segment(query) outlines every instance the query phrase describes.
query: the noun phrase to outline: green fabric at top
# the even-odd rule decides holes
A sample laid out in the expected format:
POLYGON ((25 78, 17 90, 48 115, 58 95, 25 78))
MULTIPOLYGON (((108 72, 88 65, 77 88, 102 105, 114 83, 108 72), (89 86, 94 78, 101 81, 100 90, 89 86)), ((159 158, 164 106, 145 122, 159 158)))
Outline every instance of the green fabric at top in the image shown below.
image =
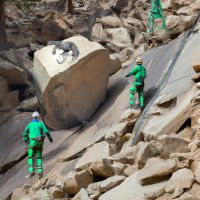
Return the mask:
POLYGON ((38 121, 33 121, 29 123, 26 127, 24 132, 23 133, 23 138, 25 141, 29 139, 28 138, 32 139, 40 136, 44 136, 45 133, 49 139, 49 137, 51 137, 49 132, 44 123, 39 121, 37 122, 38 121))
POLYGON ((138 65, 137 64, 135 68, 133 68, 133 69, 129 74, 128 72, 128 76, 134 76, 135 82, 138 82, 141 76, 143 79, 146 77, 146 71, 145 67, 139 64, 138 65))

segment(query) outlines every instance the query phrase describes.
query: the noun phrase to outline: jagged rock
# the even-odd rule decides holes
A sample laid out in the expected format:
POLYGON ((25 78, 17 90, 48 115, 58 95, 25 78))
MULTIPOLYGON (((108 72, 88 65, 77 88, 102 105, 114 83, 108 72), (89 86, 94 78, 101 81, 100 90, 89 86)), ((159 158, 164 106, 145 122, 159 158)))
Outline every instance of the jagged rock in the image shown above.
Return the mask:
POLYGON ((111 189, 117 186, 122 183, 125 179, 127 177, 121 176, 114 176, 112 177, 111 177, 103 181, 90 184, 87 189, 90 197, 93 199, 94 199, 98 198, 101 194, 106 192, 111 189))
POLYGON ((70 172, 67 176, 65 181, 64 182, 64 187, 67 192, 67 193, 71 194, 75 194, 79 192, 81 188, 87 188, 88 185, 93 182, 93 177, 88 169, 78 172, 70 172))
POLYGON ((25 111, 25 112, 29 111, 33 111, 38 110, 39 106, 39 105, 37 97, 32 97, 32 98, 25 100, 19 105, 17 109, 21 111, 25 111))
POLYGON ((169 34, 172 37, 170 38, 174 38, 177 35, 189 28, 194 24, 195 17, 191 16, 183 16, 185 15, 178 16, 170 15, 172 16, 167 16, 166 18, 166 22, 168 30, 170 31, 169 34))
POLYGON ((123 163, 115 162, 112 164, 113 169, 115 173, 115 175, 121 175, 125 166, 123 163))
POLYGON ((137 33, 135 33, 134 46, 135 48, 139 48, 137 47, 141 46, 141 44, 145 43, 147 38, 146 39, 145 33, 141 32, 143 33, 139 32, 137 33))
POLYGON ((115 53, 116 54, 111 54, 110 57, 111 65, 110 72, 110 76, 111 76, 117 72, 121 69, 121 62, 119 58, 119 55, 115 53))
POLYGON ((77 195, 76 193, 76 196, 71 200, 92 200, 88 195, 88 194, 87 190, 82 188, 79 192, 77 195))
POLYGON ((121 152, 112 156, 107 159, 109 159, 113 161, 120 162, 124 164, 134 164, 135 148, 131 147, 130 147, 126 149, 121 151, 121 152))
POLYGON ((125 167, 125 169, 123 171, 122 175, 129 177, 130 176, 136 172, 138 171, 138 166, 136 165, 132 165, 125 167))
POLYGON ((200 90, 200 82, 196 83, 197 88, 199 88, 200 90))
POLYGON ((184 194, 180 196, 179 200, 196 200, 196 198, 193 198, 195 197, 191 194, 187 192, 185 193, 184 194))
POLYGON ((181 7, 186 6, 191 4, 193 1, 194 0, 171 0, 172 7, 173 6, 178 7, 176 6, 181 7))
MULTIPOLYGON (((7 80, 9 84, 22 84, 26 83, 26 75, 25 70, 8 61, 8 60, 1 57, 0 58, 0 76, 4 77, 7 80)), ((10 52, 12 52, 11 50, 10 52)), ((14 54, 13 52, 12 54, 14 54)))
POLYGON ((59 188, 63 186, 64 182, 64 179, 62 175, 56 170, 57 171, 52 171, 41 179, 40 179, 34 183, 32 185, 31 189, 36 190, 34 191, 44 188, 49 188, 50 186, 54 186, 59 188))
POLYGON ((171 107, 171 106, 176 104, 177 100, 177 97, 175 96, 165 95, 163 95, 159 97, 158 98, 156 101, 156 105, 163 108, 167 108, 171 107))
POLYGON ((172 198, 175 198, 179 196, 183 193, 185 189, 190 189, 194 181, 194 176, 191 170, 184 168, 185 169, 181 169, 173 173, 172 177, 170 179, 167 184, 165 188, 165 191, 169 193, 172 193, 172 198))
POLYGON ((132 47, 128 47, 124 49, 120 52, 119 57, 120 61, 123 62, 124 62, 130 59, 130 58, 133 54, 134 52, 134 48, 132 47))
POLYGON ((196 73, 200 73, 200 65, 194 65, 193 68, 196 73))
POLYGON ((200 185, 197 183, 195 183, 191 186, 193 187, 189 190, 189 193, 193 195, 196 199, 198 199, 200 195, 200 185))
POLYGON ((134 57, 136 57, 142 54, 148 49, 148 45, 145 43, 144 43, 140 45, 139 48, 136 49, 134 53, 134 57))
POLYGON ((190 126, 187 126, 187 127, 182 130, 182 131, 178 133, 178 136, 183 138, 186 139, 191 139, 192 134, 192 130, 190 126))
POLYGON ((169 157, 171 158, 169 159, 175 159, 177 162, 177 167, 180 168, 190 168, 192 163, 194 160, 194 158, 192 154, 191 153, 191 152, 187 153, 171 153, 169 157))
POLYGON ((103 27, 101 23, 97 23, 93 26, 92 33, 92 37, 93 41, 101 43, 102 42, 106 42, 107 40, 107 34, 103 27))
POLYGON ((156 189, 152 190, 151 189, 146 191, 145 190, 144 197, 145 195, 145 200, 150 200, 157 199, 157 197, 159 197, 165 193, 165 189, 166 183, 162 184, 161 184, 154 188, 156 189))
POLYGON ((29 191, 30 186, 25 186, 18 188, 15 190, 14 191, 12 195, 11 200, 31 200, 31 198, 28 194, 28 189, 29 191))
POLYGON ((122 137, 127 130, 127 123, 118 123, 120 124, 116 124, 110 128, 107 132, 105 136, 105 140, 110 143, 116 142, 116 140, 120 137, 122 137))
POLYGON ((141 110, 139 109, 134 110, 136 109, 128 109, 126 110, 125 110, 123 114, 121 116, 121 122, 127 122, 129 124, 134 124, 139 116, 140 116, 141 112, 141 110))
POLYGON ((76 36, 65 40, 65 42, 70 41, 75 43, 80 53, 77 60, 71 62, 72 56, 68 56, 66 60, 63 64, 59 64, 56 60, 62 58, 57 52, 54 56, 52 53, 54 46, 50 46, 43 48, 35 53, 33 73, 35 81, 39 89, 38 90, 39 95, 42 100, 42 104, 46 112, 44 119, 47 125, 53 129, 68 128, 73 126, 83 121, 87 121, 103 101, 104 99, 107 87, 110 70, 110 61, 107 50, 98 43, 89 42, 87 39, 81 36, 76 36), (73 75, 73 81, 71 78, 73 75))
POLYGON ((104 142, 97 143, 92 146, 93 147, 88 148, 84 155, 79 159, 75 167, 76 170, 79 170, 87 168, 91 163, 102 159, 108 157, 110 153, 109 149, 109 145, 106 141, 102 141, 104 142))
POLYGON ((142 143, 142 141, 140 146, 139 144, 139 149, 138 149, 136 157, 137 157, 136 159, 139 170, 140 169, 144 167, 148 159, 152 157, 157 157, 155 156, 159 155, 159 151, 153 143, 142 143))
POLYGON ((53 187, 49 189, 51 190, 47 192, 51 193, 50 194, 50 197, 53 199, 62 199, 66 196, 65 195, 64 191, 60 188, 56 187, 53 187))
POLYGON ((109 28, 117 28, 122 26, 122 22, 121 22, 120 18, 119 18, 116 16, 107 16, 103 17, 100 19, 96 21, 99 22, 104 26, 102 27, 109 28))
POLYGON ((153 184, 145 186, 141 186, 137 179, 138 174, 136 171, 136 173, 127 178, 125 181, 118 186, 107 192, 101 196, 100 195, 99 200, 122 200, 122 199, 126 200, 130 199, 139 200, 146 200, 145 195, 146 194, 154 194, 154 196, 158 196, 159 194, 156 192, 160 192, 162 188, 164 188, 165 187, 167 182, 166 181, 155 184, 153 184))
POLYGON ((45 190, 40 190, 35 192, 33 196, 30 198, 38 200, 40 199, 45 200, 51 200, 49 195, 47 189, 43 189, 45 190))
POLYGON ((157 140, 156 139, 156 144, 160 152, 161 157, 164 158, 168 158, 171 153, 184 153, 189 152, 189 149, 187 145, 189 144, 190 140, 185 139, 178 136, 174 134, 170 135, 167 135, 159 136, 157 140))
POLYGON ((200 146, 200 140, 196 140, 198 139, 194 140, 190 143, 189 144, 188 146, 192 153, 194 153, 200 146))
POLYGON ((90 169, 95 176, 103 178, 107 178, 112 176, 116 173, 115 172, 112 166, 110 165, 112 165, 112 161, 111 161, 107 159, 103 159, 98 161, 93 162, 90 166, 90 169))
POLYGON ((196 181, 199 183, 200 183, 200 162, 197 162, 197 166, 196 167, 194 175, 195 174, 196 181))
POLYGON ((165 177, 172 174, 176 169, 177 165, 175 160, 163 160, 159 158, 150 158, 147 162, 144 168, 140 170, 139 169, 138 176, 138 180, 144 185, 151 183, 155 183, 155 182, 159 181, 165 177))
POLYGON ((131 39, 129 33, 127 29, 123 27, 119 28, 112 28, 104 29, 107 31, 108 35, 109 42, 113 45, 120 49, 127 48, 125 47, 130 47, 132 42, 131 43, 131 39))
POLYGON ((1 91, 0 96, 0 110, 5 112, 6 111, 8 110, 6 109, 11 109, 19 104, 19 91, 17 90, 13 91, 9 91, 9 85, 7 79, 4 78, 0 76, 0 93, 1 91))
POLYGON ((198 74, 193 75, 192 80, 197 83, 198 82, 200 82, 200 73, 196 73, 198 74))
POLYGON ((165 30, 156 30, 153 34, 147 35, 147 40, 148 40, 155 44, 157 43, 161 43, 166 44, 168 42, 169 36, 167 31, 165 30))

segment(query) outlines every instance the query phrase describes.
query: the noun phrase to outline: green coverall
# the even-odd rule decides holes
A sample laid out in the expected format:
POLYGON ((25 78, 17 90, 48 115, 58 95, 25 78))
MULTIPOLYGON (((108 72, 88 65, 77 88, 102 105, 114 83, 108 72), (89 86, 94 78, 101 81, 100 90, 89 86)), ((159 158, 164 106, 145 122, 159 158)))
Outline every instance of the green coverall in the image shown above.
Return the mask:
POLYGON ((163 12, 162 5, 160 0, 151 0, 151 8, 149 13, 148 22, 147 26, 148 28, 147 32, 154 32, 154 20, 157 19, 162 19, 162 27, 157 27, 160 28, 166 29, 166 22, 163 12))
POLYGON ((42 163, 42 154, 45 135, 46 134, 50 142, 53 142, 52 138, 44 123, 38 120, 39 119, 35 119, 27 125, 23 133, 23 140, 26 142, 28 142, 28 169, 29 173, 33 173, 35 171, 34 168, 34 164, 33 157, 35 157, 36 161, 36 165, 37 169, 36 172, 40 174, 44 173, 43 172, 42 163))
POLYGON ((144 98, 143 94, 144 86, 144 80, 146 76, 146 71, 145 67, 140 64, 137 64, 135 68, 129 73, 128 73, 126 77, 133 76, 134 76, 134 81, 132 87, 130 89, 130 104, 131 106, 135 105, 135 94, 137 93, 138 95, 140 107, 143 108, 144 106, 144 98))

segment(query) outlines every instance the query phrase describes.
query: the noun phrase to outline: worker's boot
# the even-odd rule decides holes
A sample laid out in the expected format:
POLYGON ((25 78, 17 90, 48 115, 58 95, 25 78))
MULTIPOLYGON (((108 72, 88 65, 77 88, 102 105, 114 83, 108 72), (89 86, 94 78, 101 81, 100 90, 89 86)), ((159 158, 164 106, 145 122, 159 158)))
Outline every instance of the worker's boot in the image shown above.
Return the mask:
POLYGON ((29 174, 24 177, 26 178, 30 178, 34 176, 35 174, 35 172, 31 172, 33 173, 29 173, 29 174))

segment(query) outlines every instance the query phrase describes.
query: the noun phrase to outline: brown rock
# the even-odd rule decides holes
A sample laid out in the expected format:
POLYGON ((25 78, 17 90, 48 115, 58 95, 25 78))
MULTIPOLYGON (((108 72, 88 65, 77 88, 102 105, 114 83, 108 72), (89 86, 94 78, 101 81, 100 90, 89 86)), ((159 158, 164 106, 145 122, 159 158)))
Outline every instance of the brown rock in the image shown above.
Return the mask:
POLYGON ((109 148, 109 144, 105 141, 101 142, 100 142, 93 145, 92 147, 88 148, 84 155, 79 159, 75 167, 76 170, 80 170, 88 168, 91 163, 105 158, 109 156, 110 155, 109 148))
POLYGON ((14 191, 12 195, 11 200, 31 200, 31 198, 28 194, 28 191, 30 187, 28 186, 22 186, 24 187, 18 188, 15 190, 14 191))
POLYGON ((195 174, 196 181, 199 183, 200 183, 200 162, 197 162, 197 166, 196 167, 194 175, 195 174))
POLYGON ((110 143, 116 142, 117 139, 118 141, 118 138, 123 136, 126 133, 127 129, 127 123, 118 123, 120 124, 116 124, 110 128, 107 132, 105 136, 105 140, 110 143))
POLYGON ((111 161, 107 159, 103 159, 98 161, 93 162, 90 166, 90 169, 94 175, 98 177, 107 178, 113 176, 115 172, 114 171, 113 167, 110 165, 112 165, 112 161, 111 161))
POLYGON ((150 158, 147 162, 144 168, 140 170, 139 169, 138 176, 138 180, 144 185, 151 183, 153 183, 159 181, 159 180, 164 178, 167 176, 172 174, 176 169, 176 161, 174 160, 163 160, 159 158, 150 158))
POLYGON ((146 200, 145 195, 151 194, 155 197, 159 196, 160 192, 162 195, 162 192, 166 185, 166 181, 155 184, 153 184, 145 186, 141 186, 137 179, 138 174, 136 171, 136 173, 125 179, 125 181, 123 182, 118 186, 112 189, 100 196, 99 200, 129 200, 127 199, 134 200, 146 200))
POLYGON ((64 183, 64 188, 66 189, 67 193, 71 194, 75 194, 79 192, 81 188, 87 188, 88 185, 93 182, 93 177, 88 169, 78 172, 72 172, 68 174, 66 179, 64 183))
POLYGON ((191 194, 187 192, 182 195, 181 196, 179 199, 180 200, 196 200, 196 198, 193 198, 195 197, 191 194))
POLYGON ((101 23, 97 23, 93 26, 92 33, 92 37, 93 41, 101 43, 102 42, 106 42, 107 40, 107 34, 103 27, 101 23))
POLYGON ((132 109, 128 109, 126 110, 125 110, 123 114, 121 116, 121 122, 127 122, 129 124, 134 124, 136 121, 138 117, 139 119, 140 113, 141 115, 141 110, 137 109, 138 110, 132 109))
POLYGON ((191 193, 197 200, 200 196, 200 185, 198 183, 194 183, 192 187, 189 191, 190 195, 191 193))
POLYGON ((110 76, 111 76, 116 73, 121 69, 121 62, 119 58, 119 55, 115 53, 116 54, 111 54, 110 57, 110 63, 111 61, 110 70, 110 76))
POLYGON ((122 183, 125 179, 125 177, 123 176, 114 176, 112 177, 111 177, 103 181, 90 184, 87 189, 90 197, 93 199, 97 199, 101 194, 102 193, 106 192, 111 189, 117 186, 122 183))
POLYGON ((107 159, 109 159, 113 161, 120 162, 124 164, 134 164, 135 150, 135 148, 131 147, 128 148, 124 150, 122 149, 123 150, 119 153, 112 156, 107 159))
POLYGON ((172 193, 172 198, 175 198, 179 196, 183 193, 185 189, 190 189, 194 181, 194 176, 191 170, 184 168, 175 172, 170 179, 167 184, 165 188, 165 191, 169 193, 172 193))
POLYGON ((53 199, 62 199, 66 196, 65 195, 64 191, 60 188, 56 187, 52 187, 51 189, 50 187, 50 197, 53 199))
POLYGON ((194 65, 193 68, 196 73, 199 73, 200 71, 200 65, 194 65))
POLYGON ((113 169, 115 173, 115 175, 122 175, 123 170, 125 166, 123 163, 118 162, 114 162, 112 165, 113 169))
POLYGON ((77 195, 73 198, 71 199, 74 200, 92 200, 88 195, 88 194, 87 190, 82 188, 79 192, 80 193, 76 194, 77 195))
POLYGON ((160 152, 161 157, 164 158, 168 158, 171 153, 184 153, 189 152, 189 150, 188 145, 190 140, 187 140, 178 136, 174 134, 170 135, 167 135, 159 136, 157 140, 156 141, 157 146, 160 152))
POLYGON ((198 82, 200 82, 200 73, 195 74, 193 75, 192 80, 197 83, 198 82))
POLYGON ((104 26, 102 27, 109 28, 118 28, 122 26, 122 22, 121 22, 120 18, 119 18, 116 16, 107 16, 103 17, 100 19, 96 21, 99 22, 104 26))
POLYGON ((159 151, 153 143, 141 143, 141 145, 139 145, 139 149, 136 156, 137 157, 136 161, 137 159, 137 164, 139 169, 143 168, 145 165, 148 159, 152 157, 157 157, 155 156, 159 155, 159 151))
POLYGON ((138 171, 138 166, 136 165, 132 165, 125 167, 125 169, 123 171, 122 175, 129 177, 130 176, 136 172, 138 171))

